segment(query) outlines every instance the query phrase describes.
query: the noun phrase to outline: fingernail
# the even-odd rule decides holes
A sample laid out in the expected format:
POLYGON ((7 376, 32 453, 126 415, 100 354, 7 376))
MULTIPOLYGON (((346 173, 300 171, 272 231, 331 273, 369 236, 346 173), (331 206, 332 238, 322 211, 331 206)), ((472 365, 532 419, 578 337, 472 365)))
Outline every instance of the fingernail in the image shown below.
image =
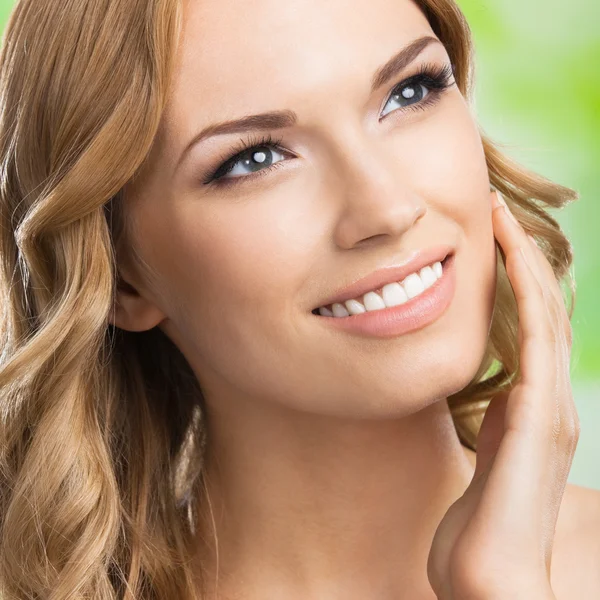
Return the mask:
POLYGON ((501 193, 499 190, 495 190, 497 199, 500 203, 502 205, 506 207, 507 206, 502 194, 501 193))
POLYGON ((516 218, 513 214, 503 198, 502 199, 502 203, 504 207, 504 209, 506 213, 518 227, 520 224, 516 218))
POLYGON ((509 206, 504 206, 504 210, 507 216, 508 216, 518 227, 519 223, 514 216, 508 207, 509 206))
POLYGON ((503 196, 500 191, 496 189, 495 191, 498 202, 503 206, 505 212, 513 222, 515 225, 520 226, 520 224, 516 218, 515 218, 507 204, 503 196))

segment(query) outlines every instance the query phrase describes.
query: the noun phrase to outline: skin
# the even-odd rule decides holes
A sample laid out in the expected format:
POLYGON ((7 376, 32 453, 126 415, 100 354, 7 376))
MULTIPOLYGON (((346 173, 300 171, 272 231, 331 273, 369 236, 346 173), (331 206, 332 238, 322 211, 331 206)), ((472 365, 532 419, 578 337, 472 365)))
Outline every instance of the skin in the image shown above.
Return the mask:
MULTIPOLYGON (((206 469, 212 512, 200 526, 209 532, 213 517, 218 536, 218 598, 449 598, 481 583, 468 577, 454 589, 448 557, 480 505, 481 489, 456 520, 446 512, 469 489, 475 471, 475 455, 459 443, 445 398, 467 386, 482 362, 493 311, 496 272, 492 193, 476 120, 456 85, 446 89, 437 103, 415 112, 388 102, 392 89, 427 61, 440 67, 450 61, 443 45, 430 43, 408 67, 374 94, 368 93, 373 72, 398 50, 423 34, 435 36, 424 16, 410 0, 262 2, 245 11, 246 3, 189 1, 170 104, 167 106, 158 142, 143 176, 127 189, 126 214, 132 225, 129 242, 150 268, 147 272, 125 256, 119 265, 128 287, 121 290, 111 319, 119 328, 140 332, 158 325, 179 346, 201 383, 206 398, 210 432, 206 469), (422 329, 388 340, 339 334, 310 312, 337 289, 374 270, 404 260, 412 251, 445 241, 456 249, 456 295, 442 318, 422 329), (200 183, 247 134, 213 136, 195 146, 178 167, 177 162, 191 138, 208 124, 279 108, 298 112, 298 124, 272 133, 289 154, 273 154, 273 162, 284 162, 265 176, 224 189, 200 183), (433 540, 439 525, 447 532, 433 540)), ((211 532, 198 555, 212 582, 217 576, 211 532)), ((541 576, 536 562, 527 573, 537 582, 541 576)), ((563 489, 553 489, 554 509, 563 489)), ((505 560, 499 553, 484 556, 489 560, 505 560)), ((507 451, 506 462, 521 460, 507 451)), ((475 537, 484 547, 488 537, 475 537)))
POLYGON ((571 327, 559 288, 550 265, 532 237, 527 235, 499 195, 493 197, 495 234, 506 255, 506 269, 517 300, 519 315, 518 333, 522 376, 510 391, 501 393, 492 399, 479 434, 476 467, 471 484, 459 501, 450 508, 436 532, 428 564, 430 578, 439 598, 456 598, 458 593, 479 596, 493 590, 500 597, 523 598, 555 598, 551 585, 551 564, 555 530, 561 501, 579 436, 580 427, 569 380, 569 360, 572 343, 571 327))

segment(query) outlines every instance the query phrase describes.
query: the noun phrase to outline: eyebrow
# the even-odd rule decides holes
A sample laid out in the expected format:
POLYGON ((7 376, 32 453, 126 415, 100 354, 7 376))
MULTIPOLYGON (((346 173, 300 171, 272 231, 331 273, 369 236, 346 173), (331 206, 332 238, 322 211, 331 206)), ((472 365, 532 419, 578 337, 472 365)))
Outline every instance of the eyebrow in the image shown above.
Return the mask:
MULTIPOLYGON (((292 127, 298 120, 297 113, 291 110, 278 110, 239 118, 210 125, 205 128, 190 141, 183 151, 176 165, 177 169, 191 149, 201 141, 211 136, 260 130, 274 130, 292 127)), ((432 43, 442 44, 438 38, 431 36, 424 36, 414 40, 394 55, 383 65, 378 68, 371 79, 371 94, 392 79, 395 75, 407 67, 426 47, 432 43)))

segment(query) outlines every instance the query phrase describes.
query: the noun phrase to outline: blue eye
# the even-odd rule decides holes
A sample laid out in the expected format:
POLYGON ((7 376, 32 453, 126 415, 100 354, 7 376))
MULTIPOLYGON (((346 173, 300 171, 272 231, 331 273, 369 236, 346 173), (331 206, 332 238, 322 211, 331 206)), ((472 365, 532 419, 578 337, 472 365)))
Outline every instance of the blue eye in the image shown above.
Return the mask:
POLYGON ((422 83, 416 82, 418 83, 404 84, 402 88, 399 88, 398 92, 393 94, 388 101, 388 103, 393 101, 402 108, 421 102, 431 91, 422 83))
POLYGON ((243 176, 248 173, 243 169, 248 169, 250 173, 254 173, 272 168, 281 161, 276 161, 273 157, 278 155, 283 156, 285 155, 277 150, 278 145, 266 138, 263 142, 259 141, 258 144, 250 144, 251 147, 235 156, 222 166, 222 173, 216 172, 216 176, 212 179, 218 179, 224 177, 225 174, 235 177, 243 176))
MULTIPOLYGON (((274 140, 270 134, 265 137, 251 139, 241 143, 241 149, 233 149, 231 154, 210 174, 201 181, 204 185, 225 186, 234 185, 266 175, 279 166, 284 160, 274 160, 273 155, 288 156, 294 156, 279 145, 282 139, 274 140)), ((383 117, 398 108, 402 110, 424 110, 429 106, 436 103, 446 89, 455 84, 452 80, 453 70, 452 66, 448 64, 442 66, 431 64, 424 64, 416 74, 404 80, 394 87, 385 105, 386 107, 391 101, 398 106, 386 112, 383 117)))
POLYGON ((275 168, 281 161, 274 162, 273 154, 292 155, 279 146, 281 139, 275 140, 269 135, 257 139, 251 138, 242 144, 242 151, 231 150, 235 153, 227 159, 211 174, 201 182, 207 185, 213 183, 218 186, 225 185, 232 185, 240 179, 251 179, 275 168), (244 169, 249 169, 253 175, 244 175, 244 169), (230 173, 234 173, 234 177, 224 177, 230 173))

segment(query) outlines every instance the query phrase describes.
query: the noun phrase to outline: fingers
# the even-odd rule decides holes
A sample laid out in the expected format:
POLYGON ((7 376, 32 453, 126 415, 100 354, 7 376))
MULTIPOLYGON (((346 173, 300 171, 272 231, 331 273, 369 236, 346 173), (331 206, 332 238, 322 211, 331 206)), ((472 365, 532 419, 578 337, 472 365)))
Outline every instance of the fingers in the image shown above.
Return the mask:
POLYGON ((524 231, 504 208, 505 205, 497 203, 493 211, 493 216, 495 235, 503 250, 506 258, 506 270, 517 301, 519 313, 519 327, 521 331, 521 361, 522 383, 535 389, 539 386, 545 387, 548 371, 556 362, 554 349, 555 339, 555 330, 547 308, 544 287, 541 282, 542 275, 534 261, 531 244, 524 231))
POLYGON ((519 337, 520 380, 507 391, 499 393, 491 402, 482 424, 478 438, 478 458, 475 475, 469 488, 479 497, 476 518, 476 529, 488 532, 488 546, 497 539, 501 556, 506 548, 519 551, 521 557, 546 560, 551 554, 552 539, 571 461, 564 424, 570 420, 572 398, 568 376, 562 315, 561 294, 550 264, 520 225, 500 203, 497 194, 493 193, 494 207, 492 214, 494 234, 504 254, 506 271, 517 301, 519 337))
POLYGON ((571 438, 575 438, 572 450, 574 454, 579 434, 579 420, 570 385, 570 357, 573 340, 572 327, 559 285, 557 281, 552 268, 546 257, 530 235, 534 245, 532 251, 539 269, 544 272, 545 280, 550 282, 549 289, 554 301, 549 304, 554 313, 554 317, 561 326, 561 334, 557 338, 558 351, 562 353, 562 363, 565 367, 558 372, 560 390, 565 390, 565 399, 561 406, 565 409, 561 413, 562 428, 565 432, 568 442, 573 442, 571 438))
MULTIPOLYGON (((561 334, 563 334, 569 353, 572 345, 572 329, 560 287, 550 264, 534 238, 526 233, 507 207, 508 215, 517 228, 517 233, 524 240, 524 233, 529 243, 523 243, 525 253, 543 288, 544 294, 550 294, 553 301, 548 303, 551 313, 562 326, 561 334)), ((502 197, 501 193, 496 190, 497 200, 506 207, 506 203, 502 197)))
POLYGON ((552 294, 554 301, 552 306, 556 311, 556 317, 562 323, 564 338, 568 352, 570 352, 572 345, 572 328, 561 290, 552 268, 546 257, 533 237, 529 234, 529 238, 533 244, 531 249, 537 266, 540 271, 543 271, 545 280, 549 283, 548 291, 552 294))
MULTIPOLYGON (((524 252, 529 258, 529 263, 541 286, 547 301, 547 306, 551 316, 558 326, 556 330, 560 335, 556 336, 557 342, 561 344, 560 348, 563 353, 563 357, 565 364, 569 365, 570 355, 572 344, 572 328, 560 287, 553 270, 545 255, 538 246, 535 240, 531 235, 526 235, 531 244, 524 243, 524 252)), ((516 227, 516 234, 523 239, 524 230, 507 207, 508 215, 516 227)), ((496 191, 498 201, 506 206, 501 194, 496 191)))
POLYGON ((578 420, 571 390, 569 368, 570 343, 567 334, 570 330, 570 325, 558 283, 551 266, 544 255, 508 210, 500 194, 496 191, 493 215, 495 234, 505 253, 507 272, 516 297, 519 310, 519 318, 522 384, 530 390, 521 406, 510 402, 507 411, 507 425, 519 428, 532 419, 558 443, 562 446, 570 449, 573 445, 574 430, 578 429, 578 420), (569 325, 565 332, 565 319, 569 325), (537 402, 536 396, 542 396, 537 402))
POLYGON ((508 404, 509 394, 508 390, 497 394, 490 401, 484 415, 477 438, 476 464, 472 479, 474 481, 489 470, 500 446, 504 433, 504 427, 506 408, 508 404))
MULTIPOLYGON (((568 363, 572 342, 572 329, 560 287, 550 264, 532 236, 526 234, 524 230, 507 207, 507 213, 516 228, 515 234, 522 240, 522 247, 529 264, 542 288, 543 293, 547 301, 547 306, 551 316, 560 326, 557 332, 563 335, 558 335, 557 339, 560 343, 564 343, 563 351, 567 354, 566 359, 568 363)), ((501 194, 496 191, 497 199, 502 205, 506 206, 501 194)))

